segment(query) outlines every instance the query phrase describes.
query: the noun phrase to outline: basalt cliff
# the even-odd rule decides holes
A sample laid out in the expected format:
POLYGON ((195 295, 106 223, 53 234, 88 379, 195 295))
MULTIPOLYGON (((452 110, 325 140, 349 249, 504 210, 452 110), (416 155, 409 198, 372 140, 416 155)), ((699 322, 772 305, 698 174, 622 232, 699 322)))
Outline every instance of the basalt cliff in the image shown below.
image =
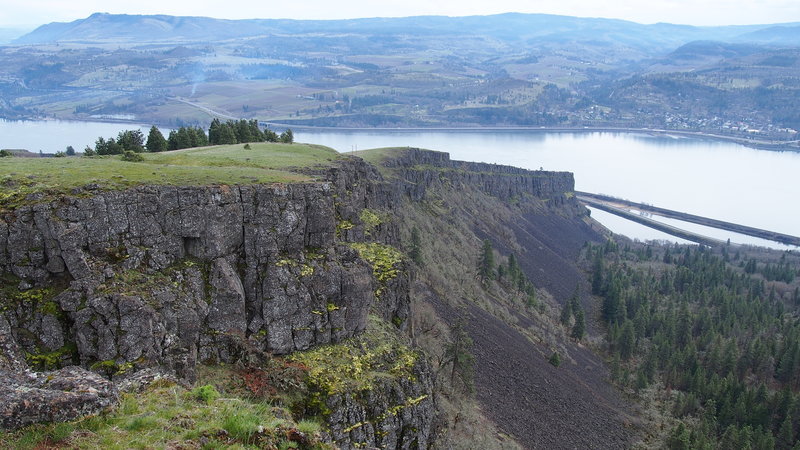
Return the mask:
MULTIPOLYGON (((0 388, 0 428, 13 429, 33 423, 69 420, 113 407, 124 384, 140 375, 157 373, 189 384, 195 381, 198 365, 252 364, 269 357, 300 354, 361 335, 372 320, 387 324, 412 354, 401 371, 372 383, 368 389, 352 388, 328 392, 318 412, 325 417, 330 442, 339 447, 428 448, 452 425, 443 420, 435 385, 440 369, 430 351, 413 350, 426 338, 419 316, 430 310, 448 324, 465 314, 472 318, 467 328, 476 343, 476 382, 477 399, 489 419, 522 446, 538 447, 544 433, 507 431, 499 402, 514 392, 498 393, 482 386, 492 366, 487 325, 504 334, 536 329, 529 312, 498 312, 485 304, 449 299, 447 290, 407 258, 409 229, 450 220, 454 229, 465 228, 475 237, 492 241, 500 253, 518 251, 523 270, 554 307, 565 300, 576 284, 585 283, 571 258, 584 241, 599 237, 583 220, 586 211, 572 199, 573 181, 570 173, 531 171, 502 166, 451 161, 447 154, 406 148, 375 166, 357 158, 344 158, 330 166, 311 170, 320 181, 296 184, 191 186, 141 186, 117 192, 90 185, 68 195, 30 199, 29 204, 0 213, 0 274, 2 278, 0 326, 0 370, 6 381, 0 388), (470 223, 462 208, 480 208, 491 203, 507 208, 484 220, 476 210, 470 223), (514 316, 513 320, 498 321, 504 313, 514 316)), ((572 349, 575 368, 562 384, 574 383, 582 370, 602 376, 602 365, 583 349, 572 349)), ((613 414, 591 413, 606 418, 615 437, 603 442, 628 443, 616 406, 613 414)), ((525 331, 530 348, 553 346, 525 331)), ((397 352, 388 352, 380 364, 396 364, 397 352)), ((471 270, 475 263, 461 260, 460 265, 471 270)), ((429 230, 426 239, 435 240, 437 230, 429 230)), ((508 344, 524 346, 515 336, 508 344)), ((617 395, 603 390, 600 397, 617 395)), ((511 414, 519 405, 508 405, 511 414)))

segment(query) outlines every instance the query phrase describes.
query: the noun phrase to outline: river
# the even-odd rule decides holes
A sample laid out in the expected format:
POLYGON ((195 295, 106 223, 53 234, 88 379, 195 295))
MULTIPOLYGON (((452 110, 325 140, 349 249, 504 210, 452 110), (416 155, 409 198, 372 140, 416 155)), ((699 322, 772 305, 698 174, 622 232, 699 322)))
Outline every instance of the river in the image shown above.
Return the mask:
MULTIPOLYGON (((759 150, 724 141, 642 133, 517 131, 417 131, 411 132, 373 131, 301 131, 294 132, 297 140, 330 146, 342 152, 379 147, 410 146, 450 152, 452 159, 505 164, 531 169, 569 171, 574 173, 576 190, 610 195, 665 208, 794 235, 800 234, 800 210, 796 207, 800 194, 800 153, 759 150)), ((661 239, 681 241, 668 235, 594 209, 592 215, 615 232, 642 240, 661 239)), ((691 224, 673 223, 677 226, 724 240, 730 238, 732 242, 790 248, 759 239, 691 224)))
MULTIPOLYGON (((297 141, 326 145, 343 152, 380 147, 417 147, 449 152, 453 159, 505 164, 531 169, 570 171, 574 173, 577 190, 610 195, 689 213, 795 235, 800 234, 800 210, 797 205, 800 194, 800 153, 757 150, 729 142, 643 133, 516 131, 319 131, 297 130, 294 135, 297 141)), ((98 136, 110 137, 125 129, 140 129, 146 133, 149 127, 114 123, 49 121, 0 121, 0 148, 23 148, 50 153, 65 149, 68 144, 80 151, 87 145, 92 145, 98 136)), ((678 240, 662 233, 594 209, 592 215, 615 232, 642 240, 655 239, 678 240)), ((764 245, 766 241, 680 222, 679 226, 733 242, 764 245)))

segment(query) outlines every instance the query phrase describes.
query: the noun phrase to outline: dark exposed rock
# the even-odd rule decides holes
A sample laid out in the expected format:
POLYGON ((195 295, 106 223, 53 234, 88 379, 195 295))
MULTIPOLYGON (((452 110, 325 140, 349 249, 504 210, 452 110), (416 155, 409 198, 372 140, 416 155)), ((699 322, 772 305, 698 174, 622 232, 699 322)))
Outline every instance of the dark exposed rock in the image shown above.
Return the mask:
MULTIPOLYGON (((400 245, 399 228, 386 213, 377 225, 362 218, 365 208, 379 215, 401 204, 406 196, 418 201, 439 184, 470 184, 504 200, 529 195, 542 197, 557 205, 566 201, 564 193, 572 190, 572 174, 528 171, 493 165, 454 162, 445 154, 410 149, 393 162, 400 179, 384 180, 374 167, 354 157, 324 170, 325 183, 195 187, 143 186, 123 191, 102 191, 93 187, 91 197, 64 197, 3 212, 0 218, 0 274, 22 290, 60 286, 33 302, 0 298, 0 369, 9 381, 0 393, 6 401, 0 414, 6 429, 40 421, 60 421, 101 410, 114 402, 117 390, 102 378, 76 366, 41 374, 27 372, 22 350, 55 366, 76 363, 122 381, 132 392, 163 375, 194 381, 196 362, 238 362, 260 353, 282 354, 340 341, 364 331, 370 311, 403 330, 409 319, 411 274, 403 267, 399 275, 378 285, 371 267, 346 242, 374 241, 396 246, 400 245)), ((428 446, 434 410, 429 366, 420 358, 413 379, 385 380, 369 391, 329 398, 332 438, 346 449, 358 443, 376 447, 415 448, 428 446)))
POLYGON ((11 430, 34 423, 45 422, 58 422, 71 420, 90 414, 96 414, 116 404, 118 394, 114 384, 103 377, 79 367, 71 366, 52 372, 19 374, 21 373, 10 374, 0 370, 4 382, 0 387, 0 428, 11 430))
POLYGON ((420 358, 413 369, 414 377, 410 379, 401 377, 382 381, 372 388, 357 392, 347 392, 333 395, 327 399, 327 406, 331 411, 326 420, 333 440, 344 450, 359 448, 385 448, 408 449, 428 448, 432 441, 431 426, 435 413, 435 407, 431 393, 433 389, 432 382, 431 369, 425 359, 420 358))
POLYGON ((155 383, 168 383, 181 384, 182 380, 178 379, 173 374, 165 373, 158 369, 148 368, 136 372, 116 383, 119 391, 127 393, 140 393, 146 390, 147 388, 155 383))
POLYGON ((103 192, 88 198, 63 198, 58 201, 22 207, 4 216, 0 269, 36 286, 48 285, 60 278, 72 279, 70 286, 55 299, 66 319, 61 321, 36 312, 37 304, 19 304, 13 326, 21 331, 15 336, 34 335, 42 341, 22 343, 29 352, 54 351, 74 336, 82 364, 89 366, 95 363, 179 366, 193 366, 196 360, 233 361, 245 344, 266 352, 285 353, 324 343, 335 342, 362 330, 375 292, 369 268, 349 247, 334 244, 336 225, 332 186, 326 183, 296 185, 191 187, 145 186, 122 192, 103 192), (202 271, 179 266, 185 259, 194 257, 202 271))
POLYGON ((555 205, 562 205, 566 199, 564 194, 574 190, 574 178, 571 172, 533 171, 510 166, 450 160, 448 153, 409 148, 398 152, 396 156, 384 162, 384 166, 393 168, 403 181, 402 188, 405 194, 415 201, 422 200, 427 190, 446 183, 457 186, 464 185, 479 189, 485 193, 504 200, 518 199, 524 196, 533 196, 548 200, 555 205))
POLYGON ((12 338, 10 326, 4 318, 0 317, 0 379, 4 381, 0 385, 0 429, 11 430, 37 422, 55 422, 75 419, 88 414, 96 414, 115 404, 117 400, 117 391, 113 383, 92 372, 79 367, 71 366, 52 372, 37 373, 29 370, 16 343, 12 338))

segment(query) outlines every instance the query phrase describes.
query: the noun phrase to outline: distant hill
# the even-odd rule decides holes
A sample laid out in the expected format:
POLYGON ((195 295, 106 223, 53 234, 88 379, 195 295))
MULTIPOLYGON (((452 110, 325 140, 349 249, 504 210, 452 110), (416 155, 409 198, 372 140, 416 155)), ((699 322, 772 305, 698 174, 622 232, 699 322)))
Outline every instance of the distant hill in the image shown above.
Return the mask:
POLYGON ((33 27, 24 28, 10 27, 0 28, 0 45, 8 44, 22 36, 30 32, 33 27))
POLYGON ((798 68, 800 64, 800 23, 707 27, 662 23, 646 25, 622 20, 519 13, 458 17, 430 16, 336 20, 253 19, 237 20, 159 15, 121 15, 97 13, 78 21, 46 24, 0 48, 0 117, 18 118, 51 117, 83 121, 107 117, 128 117, 163 124, 207 124, 211 117, 243 117, 287 125, 367 127, 482 126, 643 127, 701 131, 750 137, 749 129, 773 139, 794 140, 800 126, 798 68))
POLYGON ((753 42, 769 44, 782 45, 795 47, 800 45, 800 25, 796 24, 787 24, 785 25, 773 26, 753 31, 739 36, 737 40, 745 42, 753 42))
POLYGON ((67 23, 56 22, 44 25, 12 42, 16 44, 38 44, 58 42, 205 42, 277 34, 290 34, 344 32, 384 35, 412 34, 416 36, 450 34, 482 35, 506 42, 542 41, 611 42, 638 48, 674 48, 687 42, 699 40, 746 40, 748 36, 761 41, 788 39, 792 32, 796 33, 800 27, 765 25, 715 27, 699 27, 661 23, 652 25, 646 25, 620 20, 549 15, 511 13, 487 16, 448 17, 440 16, 424 16, 400 18, 378 18, 322 21, 316 20, 263 19, 227 20, 202 17, 181 17, 161 15, 118 15, 96 12, 87 18, 67 23))

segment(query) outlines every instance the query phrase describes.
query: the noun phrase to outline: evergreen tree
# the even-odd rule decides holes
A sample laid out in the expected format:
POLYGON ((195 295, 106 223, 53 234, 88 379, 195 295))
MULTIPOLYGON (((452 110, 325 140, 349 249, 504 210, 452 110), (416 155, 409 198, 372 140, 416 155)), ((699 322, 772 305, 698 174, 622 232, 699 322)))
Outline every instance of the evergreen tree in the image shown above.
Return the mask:
POLYGON ((585 315, 583 309, 579 308, 575 314, 575 323, 572 329, 571 333, 571 337, 577 340, 583 339, 585 332, 586 327, 585 320, 585 315))
POLYGON ((451 364, 451 373, 450 377, 451 389, 455 389, 457 380, 461 381, 465 391, 471 393, 474 388, 473 375, 474 377, 474 358, 471 353, 473 342, 464 328, 464 319, 460 319, 450 328, 451 340, 445 347, 445 364, 451 364))
POLYGON ((234 144, 238 143, 236 135, 234 129, 234 125, 232 121, 229 121, 225 123, 220 125, 217 145, 227 145, 234 144))
POLYGON ((523 275, 521 269, 518 264, 518 261, 513 253, 509 255, 508 266, 508 272, 512 285, 517 284, 519 278, 523 275))
POLYGON ((561 363, 561 359, 559 354, 558 352, 554 352, 549 359, 549 363, 555 367, 559 367, 561 363))
POLYGON ((242 119, 234 125, 234 130, 238 143, 247 143, 256 141, 255 137, 251 133, 251 129, 249 124, 246 120, 242 119))
POLYGON ((602 255, 598 252, 595 258, 593 266, 592 275, 592 294, 599 295, 603 294, 604 281, 604 273, 605 269, 604 267, 602 255))
POLYGON ((277 142, 279 141, 279 137, 277 133, 271 130, 267 129, 263 132, 264 136, 263 140, 269 142, 277 142))
POLYGON ((481 253, 478 264, 478 276, 484 284, 494 277, 495 266, 493 250, 492 246, 489 240, 484 240, 481 253))
POLYGON ((622 326, 617 344, 617 348, 621 358, 626 361, 630 360, 635 350, 636 338, 632 320, 626 320, 622 326))
POLYGON ((670 450, 688 450, 692 449, 690 439, 690 433, 683 423, 681 422, 673 431, 667 441, 667 445, 670 450))
POLYGON ((568 301, 562 306, 560 317, 560 323, 565 326, 567 326, 570 324, 570 320, 573 314, 572 307, 572 302, 568 301))
POLYGON ((791 415, 787 415, 785 419, 782 423, 778 432, 776 444, 776 448, 780 450, 791 450, 795 443, 794 434, 793 424, 792 420, 791 415))
POLYGON ((149 131, 146 144, 146 148, 148 152, 161 152, 167 150, 167 141, 160 130, 154 125, 153 125, 149 131))
POLYGON ((68 156, 75 156, 76 153, 74 148, 71 145, 66 147, 65 155, 68 156))
POLYGON ((507 271, 506 266, 501 263, 497 265, 497 280, 500 281, 504 281, 502 280, 506 277, 507 271))
POLYGON ((214 118, 211 123, 209 128, 208 135, 208 140, 211 145, 221 145, 220 138, 221 124, 218 118, 214 118))
POLYGON ((294 142, 294 138, 293 133, 291 129, 287 129, 282 133, 281 134, 279 138, 280 142, 290 144, 294 142))
POLYGON ((101 137, 99 137, 95 144, 95 150, 98 155, 114 155, 123 153, 122 147, 118 144, 114 138, 110 138, 107 140, 101 137))
POLYGON ((144 134, 139 130, 125 130, 118 134, 117 142, 121 149, 123 151, 127 150, 139 153, 144 151, 144 134))

